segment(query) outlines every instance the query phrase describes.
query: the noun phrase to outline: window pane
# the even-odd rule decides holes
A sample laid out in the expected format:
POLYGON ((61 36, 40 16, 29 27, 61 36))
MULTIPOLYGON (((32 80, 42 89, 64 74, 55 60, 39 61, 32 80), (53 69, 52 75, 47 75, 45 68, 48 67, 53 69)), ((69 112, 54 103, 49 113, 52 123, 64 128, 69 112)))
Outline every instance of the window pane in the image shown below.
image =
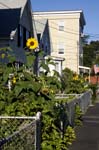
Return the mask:
POLYGON ((60 54, 64 54, 64 43, 59 43, 58 46, 58 53, 60 54))
POLYGON ((64 21, 59 21, 58 25, 59 27, 59 31, 64 31, 64 21))
POLYGON ((64 49, 59 49, 59 54, 64 54, 64 49))
POLYGON ((64 26, 59 26, 59 31, 64 31, 64 26))

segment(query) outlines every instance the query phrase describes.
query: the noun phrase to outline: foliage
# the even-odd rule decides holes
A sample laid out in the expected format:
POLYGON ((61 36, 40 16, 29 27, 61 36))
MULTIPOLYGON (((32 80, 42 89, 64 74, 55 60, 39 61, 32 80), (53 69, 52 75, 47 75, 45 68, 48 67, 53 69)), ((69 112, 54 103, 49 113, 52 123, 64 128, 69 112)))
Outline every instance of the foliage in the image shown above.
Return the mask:
POLYGON ((92 67, 92 66, 95 62, 96 61, 97 63, 96 59, 96 55, 99 51, 99 41, 92 41, 89 43, 84 45, 83 50, 83 58, 84 66, 92 67))
POLYGON ((75 110, 75 118, 74 122, 75 126, 81 126, 82 124, 82 116, 83 114, 79 105, 77 104, 76 103, 75 110))
POLYGON ((78 75, 72 71, 67 68, 64 70, 63 69, 62 82, 62 92, 64 89, 64 92, 68 94, 73 93, 77 94, 85 92, 89 87, 85 86, 87 85, 87 82, 85 82, 84 78, 79 75, 78 75))
MULTIPOLYGON (((18 66, 19 65, 15 65, 15 60, 10 57, 9 58, 9 63, 7 64, 1 63, 0 68, 0 112, 2 115, 19 116, 34 116, 39 110, 42 114, 42 149, 45 150, 53 150, 51 149, 60 150, 67 150, 68 146, 71 145, 72 141, 75 140, 75 135, 74 130, 72 127, 68 126, 69 124, 66 107, 65 106, 65 102, 61 98, 60 101, 56 100, 55 95, 55 94, 60 92, 61 91, 67 93, 79 93, 84 92, 85 88, 83 88, 84 84, 84 82, 80 76, 76 75, 75 79, 75 74, 70 70, 67 67, 63 72, 63 74, 62 79, 59 74, 55 71, 53 76, 50 76, 49 71, 49 64, 53 64, 54 65, 51 59, 49 58, 46 62, 42 61, 40 67, 44 69, 40 76, 37 76, 33 71, 33 65, 35 65, 35 61, 37 56, 32 52, 26 51, 27 60, 27 64, 18 66)), ((9 131, 8 133, 4 133, 9 136, 9 131)), ((4 124, 3 132, 6 124, 4 124)), ((76 115, 81 115, 78 113, 78 111, 76 115)), ((41 55, 42 54, 38 52, 38 56, 39 54, 41 55)), ((79 116, 76 117, 77 120, 79 116)))
POLYGON ((96 99, 97 88, 97 84, 90 84, 89 87, 92 91, 92 103, 95 103, 96 99))
POLYGON ((66 138, 67 147, 72 144, 72 143, 76 138, 75 132, 73 128, 70 126, 68 126, 66 130, 66 135, 65 140, 66 138))
POLYGON ((73 128, 71 126, 67 126, 66 130, 65 131, 64 136, 62 139, 60 136, 58 131, 57 133, 54 129, 53 131, 53 133, 52 131, 49 135, 45 135, 49 137, 49 140, 48 141, 44 141, 42 144, 42 149, 45 150, 46 150, 46 148, 49 150, 55 149, 56 150, 61 150, 59 149, 64 150, 68 150, 68 148, 76 138, 75 132, 73 128), (54 142, 50 142, 50 140, 52 141, 54 142), (52 134, 55 136, 50 135, 52 134))
POLYGON ((69 85, 69 82, 70 84, 72 77, 73 79, 73 73, 69 68, 65 68, 62 73, 62 79, 61 77, 62 85, 62 92, 64 89, 68 89, 69 85))
MULTIPOLYGON (((19 69, 12 60, 13 60, 12 57, 8 64, 5 64, 1 63, 0 68, 0 114, 10 116, 33 116, 39 111, 41 112, 43 117, 42 120, 42 149, 46 149, 50 150, 55 149, 59 150, 62 149, 67 149, 67 145, 68 145, 72 142, 73 138, 72 136, 68 141, 66 136, 65 138, 66 132, 66 127, 68 123, 66 112, 66 108, 62 105, 61 100, 58 108, 56 107, 56 103, 55 94, 60 91, 61 87, 61 82, 59 79, 59 74, 56 72, 54 72, 54 76, 47 76, 47 74, 45 74, 49 72, 48 64, 42 64, 42 68, 43 66, 45 70, 41 76, 37 76, 28 68, 31 68, 32 64, 32 57, 35 62, 35 59, 31 52, 26 52, 27 54, 27 63, 25 67, 25 65, 21 65, 19 69), (61 127, 60 123, 63 118, 65 126, 64 131, 61 131, 61 127), (63 140, 61 137, 61 133, 64 132, 64 136, 63 140), (67 140, 67 144, 66 146, 66 142, 67 140)), ((4 131, 7 122, 4 122, 3 126, 2 127, 2 131, 4 131)), ((5 136, 10 134, 10 132, 6 130, 5 135, 5 136)), ((14 125, 12 131, 16 130, 14 125)), ((9 126, 12 125, 12 122, 9 122, 9 126)), ((47 63, 50 63, 49 59, 47 63)), ((1 134, 4 138, 4 133, 3 135, 1 134)))

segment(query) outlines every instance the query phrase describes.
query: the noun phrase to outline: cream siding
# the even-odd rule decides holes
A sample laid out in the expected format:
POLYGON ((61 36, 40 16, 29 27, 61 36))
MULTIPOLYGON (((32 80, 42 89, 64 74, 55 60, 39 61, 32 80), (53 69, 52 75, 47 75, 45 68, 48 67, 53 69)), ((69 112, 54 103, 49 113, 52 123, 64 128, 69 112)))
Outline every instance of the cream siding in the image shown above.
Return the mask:
POLYGON ((85 24, 84 16, 82 11, 60 11, 56 12, 37 12, 33 13, 36 20, 48 19, 48 24, 50 39, 51 50, 51 54, 50 55, 54 57, 58 57, 65 58, 65 60, 63 63, 63 69, 67 67, 76 72, 79 73, 79 65, 82 65, 82 61, 80 59, 80 53, 83 53, 81 42, 80 31, 81 26, 83 27, 85 24), (64 48, 64 54, 59 54, 58 47, 59 44, 62 44, 63 42, 64 48), (59 23, 62 22, 63 22, 64 29, 63 31, 59 31, 59 23))

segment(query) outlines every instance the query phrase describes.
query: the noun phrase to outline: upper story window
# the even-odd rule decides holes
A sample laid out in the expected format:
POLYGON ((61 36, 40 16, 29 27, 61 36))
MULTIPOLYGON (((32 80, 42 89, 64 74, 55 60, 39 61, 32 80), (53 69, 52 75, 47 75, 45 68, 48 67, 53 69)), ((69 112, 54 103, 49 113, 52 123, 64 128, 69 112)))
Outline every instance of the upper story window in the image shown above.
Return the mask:
POLYGON ((58 30, 60 31, 64 31, 64 21, 59 21, 58 26, 58 30))
POLYGON ((64 48, 65 50, 64 43, 59 43, 58 46, 58 53, 60 54, 64 54, 64 48))

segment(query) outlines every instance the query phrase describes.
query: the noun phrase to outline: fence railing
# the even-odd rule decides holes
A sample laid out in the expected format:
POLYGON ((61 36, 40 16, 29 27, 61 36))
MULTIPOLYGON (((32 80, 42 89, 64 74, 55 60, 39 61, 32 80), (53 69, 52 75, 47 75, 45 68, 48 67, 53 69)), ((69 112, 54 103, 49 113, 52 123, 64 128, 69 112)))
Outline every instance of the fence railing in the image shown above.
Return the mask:
MULTIPOLYGON (((41 138, 41 113, 39 112, 33 117, 25 117, 27 116, 22 117, 16 116, 18 117, 12 116, 0 116, 0 150, 40 150, 41 138)), ((69 102, 66 102, 64 106, 66 107, 67 114, 69 122, 69 124, 73 125, 74 124, 75 114, 75 106, 78 105, 79 105, 83 113, 85 113, 87 109, 91 103, 91 98, 92 94, 91 91, 84 92, 86 93, 75 95, 74 93, 72 96, 74 95, 75 96, 73 100, 69 102)), ((57 95, 57 98, 66 98, 70 96, 70 94, 65 94, 67 95, 57 95)), ((61 121, 61 129, 63 132, 63 127, 64 125, 62 119, 61 121)), ((63 136, 63 133, 62 134, 63 136)))
POLYGON ((82 94, 67 94, 61 93, 63 94, 56 94, 56 99, 65 98, 69 98, 71 96, 77 97, 81 95, 82 94))
POLYGON ((40 118, 41 114, 39 111, 36 116, 32 117, 26 117, 4 116, 0 116, 0 150, 40 150, 40 126, 41 122, 40 118))
POLYGON ((92 95, 91 91, 86 91, 88 92, 83 93, 77 97, 72 101, 67 103, 67 109, 69 121, 72 126, 74 124, 75 114, 75 108, 77 104, 80 108, 83 114, 84 113, 85 113, 90 105, 91 105, 92 101, 92 95))
POLYGON ((80 109, 81 109, 82 113, 85 113, 90 105, 91 105, 92 101, 92 93, 90 90, 86 92, 81 94, 57 94, 56 97, 58 99, 62 99, 60 98, 64 99, 62 98, 66 99, 70 97, 70 96, 74 96, 75 97, 71 100, 73 101, 66 102, 65 105, 67 111, 69 123, 72 125, 74 125, 75 113, 75 109, 76 105, 79 105, 80 109))

